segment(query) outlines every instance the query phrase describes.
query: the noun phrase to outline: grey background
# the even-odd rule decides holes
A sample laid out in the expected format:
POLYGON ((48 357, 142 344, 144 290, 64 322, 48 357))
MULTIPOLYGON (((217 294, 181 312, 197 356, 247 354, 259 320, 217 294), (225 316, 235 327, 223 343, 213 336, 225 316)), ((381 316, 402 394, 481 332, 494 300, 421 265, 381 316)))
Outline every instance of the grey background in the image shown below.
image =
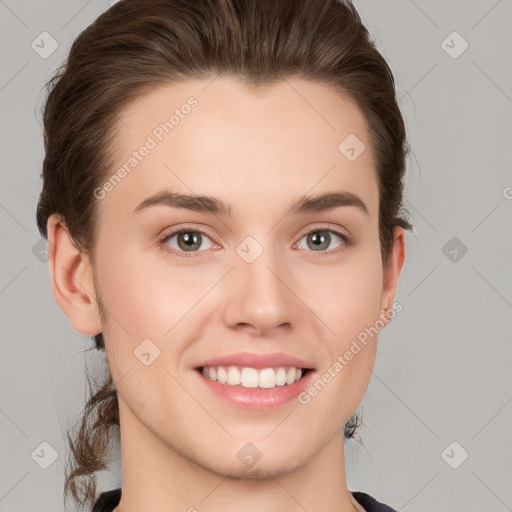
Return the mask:
MULTIPOLYGON (((406 196, 416 229, 407 235, 407 257, 396 298, 404 308, 381 334, 374 374, 360 407, 365 423, 359 430, 360 443, 351 441, 346 446, 348 488, 368 492, 381 501, 406 512, 512 510, 512 339, 512 171, 512 0, 467 1, 355 0, 356 7, 393 71, 413 153, 408 163, 406 196), (462 40, 448 36, 455 31, 470 45, 457 59, 448 54, 461 51, 462 40), (460 465, 465 450, 469 457, 460 465), (456 441, 455 449, 444 450, 456 441)), ((1 50, 0 102, 2 112, 0 214, 2 239, 0 289, 2 338, 0 424, 1 434, 0 512, 62 510, 66 425, 79 420, 86 389, 84 365, 101 368, 101 355, 83 352, 93 341, 73 331, 52 295, 48 267, 32 252, 42 247, 35 220, 43 152, 40 109, 44 96, 43 85, 65 57, 73 39, 109 5, 107 1, 28 1, 0 0, 1 50), (59 45, 54 53, 43 60, 30 45, 44 31, 49 32, 59 45), (36 462, 41 442, 47 442, 58 452, 57 460, 45 470, 36 462)), ((120 466, 100 476, 101 491, 121 484, 120 466)))

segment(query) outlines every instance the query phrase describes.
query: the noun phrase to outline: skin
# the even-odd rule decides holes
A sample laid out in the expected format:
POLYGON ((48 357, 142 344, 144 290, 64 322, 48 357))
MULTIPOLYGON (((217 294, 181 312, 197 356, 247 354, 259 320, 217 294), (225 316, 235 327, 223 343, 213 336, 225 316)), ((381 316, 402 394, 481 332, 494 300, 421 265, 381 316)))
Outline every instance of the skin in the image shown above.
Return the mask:
MULTIPOLYGON (((116 162, 120 166, 156 127, 193 95, 199 103, 98 205, 100 217, 94 267, 89 257, 76 249, 61 219, 53 215, 48 222, 50 272, 54 296, 75 330, 89 337, 103 331, 110 368, 118 390, 123 471, 123 495, 116 512, 197 510, 211 512, 248 510, 269 512, 319 510, 324 512, 363 511, 346 486, 343 426, 357 408, 367 388, 374 365, 378 336, 374 337, 307 406, 293 400, 273 410, 248 410, 233 406, 210 392, 193 370, 202 360, 238 352, 284 352, 312 362, 319 376, 346 352, 359 333, 373 324, 392 305, 405 256, 404 229, 396 228, 393 250, 387 272, 383 272, 378 235, 378 196, 377 179, 365 120, 356 106, 326 85, 297 79, 282 81, 263 92, 254 93, 233 78, 219 78, 164 86, 130 104, 120 115, 116 162), (134 214, 135 207, 149 196, 165 188, 182 193, 212 195, 230 203, 240 216, 232 218, 158 205, 134 214), (284 215, 293 201, 305 194, 318 194, 340 189, 355 193, 366 203, 369 215, 350 205, 318 213, 284 215), (159 232, 186 223, 207 231, 199 248, 188 258, 167 253, 157 242, 159 232), (323 229, 326 222, 351 234, 354 243, 346 246, 333 232, 329 246, 318 251, 302 232, 323 229), (337 146, 351 132, 366 144, 366 150, 353 162, 340 153, 337 146), (237 246, 250 234, 263 247, 263 253, 250 265, 236 253, 237 246), (160 349, 160 355, 147 367, 132 352, 147 337, 160 349), (236 454, 248 441, 254 444, 263 456, 251 469, 242 464, 236 454)), ((166 246, 185 252, 176 235, 166 246)))

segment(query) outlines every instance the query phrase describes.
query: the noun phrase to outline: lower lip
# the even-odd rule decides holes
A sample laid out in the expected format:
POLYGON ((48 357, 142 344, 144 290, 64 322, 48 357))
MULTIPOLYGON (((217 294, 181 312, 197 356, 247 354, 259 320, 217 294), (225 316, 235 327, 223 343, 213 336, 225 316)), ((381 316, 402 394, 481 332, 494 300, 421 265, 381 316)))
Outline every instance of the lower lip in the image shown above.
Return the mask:
POLYGON ((233 386, 226 384, 221 384, 217 381, 204 377, 200 371, 195 370, 199 377, 209 389, 232 404, 245 408, 256 409, 265 409, 278 407, 294 399, 307 388, 315 372, 311 370, 302 378, 290 385, 278 386, 269 389, 257 388, 246 388, 239 386, 233 386))

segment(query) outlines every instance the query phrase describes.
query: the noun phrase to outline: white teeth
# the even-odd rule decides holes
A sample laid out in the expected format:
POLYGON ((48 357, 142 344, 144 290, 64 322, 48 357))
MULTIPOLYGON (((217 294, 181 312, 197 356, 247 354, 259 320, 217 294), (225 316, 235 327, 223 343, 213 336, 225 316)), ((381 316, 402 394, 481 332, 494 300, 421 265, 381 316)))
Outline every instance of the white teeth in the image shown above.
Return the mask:
POLYGON ((244 388, 258 388, 258 371, 253 368, 248 368, 246 367, 242 369, 240 383, 244 388))
POLYGON ((285 385, 286 383, 286 370, 285 372, 284 368, 279 368, 279 369, 276 374, 276 385, 281 386, 285 385))
POLYGON ((296 375, 296 369, 292 367, 288 370, 286 380, 287 384, 292 384, 294 381, 295 383, 296 375))
POLYGON ((258 383, 259 388, 272 388, 276 386, 276 375, 275 371, 271 368, 267 368, 262 370, 259 374, 258 383))
POLYGON ((240 373, 236 367, 232 366, 231 365, 228 369, 227 376, 227 383, 230 385, 239 385, 241 382, 241 377, 240 373))
POLYGON ((259 370, 254 368, 233 366, 225 367, 220 366, 218 367, 202 367, 202 374, 203 376, 212 380, 216 380, 220 383, 235 386, 241 386, 245 388, 258 388, 269 389, 278 386, 290 385, 299 380, 302 375, 302 369, 291 367, 267 368, 259 370))
POLYGON ((226 371, 224 368, 220 367, 217 370, 217 381, 221 383, 221 384, 225 384, 228 380, 228 376, 226 371))

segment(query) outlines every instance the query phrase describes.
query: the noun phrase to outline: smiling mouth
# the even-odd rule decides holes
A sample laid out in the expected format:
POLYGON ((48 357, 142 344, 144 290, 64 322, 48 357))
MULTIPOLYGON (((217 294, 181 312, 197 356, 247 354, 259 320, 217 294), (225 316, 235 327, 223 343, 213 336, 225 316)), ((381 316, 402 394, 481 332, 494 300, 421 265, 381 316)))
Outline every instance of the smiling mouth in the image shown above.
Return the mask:
POLYGON ((273 368, 267 368, 259 369, 248 367, 234 366, 217 366, 209 367, 203 366, 196 369, 204 378, 218 382, 218 383, 241 388, 264 389, 269 389, 279 387, 286 387, 304 378, 313 369, 309 368, 298 368, 291 366, 281 366, 273 368))

